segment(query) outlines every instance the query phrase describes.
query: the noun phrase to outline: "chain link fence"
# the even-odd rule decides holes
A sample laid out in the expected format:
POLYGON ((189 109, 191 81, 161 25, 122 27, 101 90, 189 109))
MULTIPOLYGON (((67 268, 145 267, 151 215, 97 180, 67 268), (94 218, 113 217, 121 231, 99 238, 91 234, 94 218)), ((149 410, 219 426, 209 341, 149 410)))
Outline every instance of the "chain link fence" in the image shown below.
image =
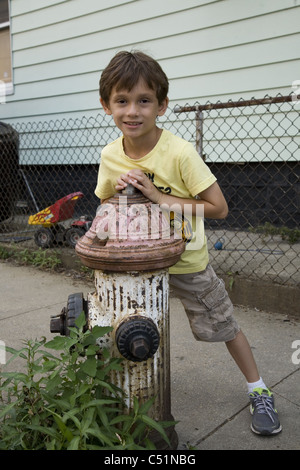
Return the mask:
MULTIPOLYGON (((299 199, 300 195, 299 170, 300 166, 299 133, 300 124, 299 105, 292 96, 269 98, 200 104, 169 109, 165 116, 159 119, 159 125, 194 143, 200 155, 215 174, 228 202, 229 214, 225 220, 205 220, 206 230, 212 263, 219 274, 267 280, 282 284, 299 285, 300 257, 299 199)), ((94 195, 101 150, 108 143, 119 136, 110 117, 100 113, 96 116, 63 120, 17 123, 12 126, 5 123, 0 123, 0 165, 1 191, 0 214, 0 244, 15 244, 34 249, 54 244, 57 250, 71 250, 77 240, 89 227, 99 204, 98 198, 94 195), (56 215, 55 223, 50 228, 51 235, 38 224, 49 216, 49 205, 56 215), (32 217, 41 211, 40 217, 32 217)))

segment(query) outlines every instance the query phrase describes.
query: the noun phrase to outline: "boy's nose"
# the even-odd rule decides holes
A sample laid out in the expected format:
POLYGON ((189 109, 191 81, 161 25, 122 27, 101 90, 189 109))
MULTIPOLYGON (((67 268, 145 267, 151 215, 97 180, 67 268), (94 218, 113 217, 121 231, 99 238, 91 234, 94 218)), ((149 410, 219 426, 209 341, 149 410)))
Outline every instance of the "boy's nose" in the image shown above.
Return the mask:
POLYGON ((138 108, 136 104, 135 103, 131 103, 133 104, 130 104, 127 112, 129 116, 137 116, 138 114, 138 108))

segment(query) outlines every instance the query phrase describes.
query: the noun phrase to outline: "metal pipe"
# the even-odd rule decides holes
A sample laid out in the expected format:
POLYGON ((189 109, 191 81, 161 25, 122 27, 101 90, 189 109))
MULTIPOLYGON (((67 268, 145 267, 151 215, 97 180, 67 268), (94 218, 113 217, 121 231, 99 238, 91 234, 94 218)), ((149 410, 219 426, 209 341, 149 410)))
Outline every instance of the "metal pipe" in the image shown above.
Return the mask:
POLYGON ((174 108, 174 113, 191 112, 196 112, 206 110, 229 108, 241 107, 258 105, 262 104, 263 105, 277 103, 289 102, 293 101, 300 100, 300 95, 293 94, 288 96, 268 97, 260 99, 254 99, 234 101, 213 103, 208 103, 203 105, 185 106, 182 107, 180 106, 174 108))

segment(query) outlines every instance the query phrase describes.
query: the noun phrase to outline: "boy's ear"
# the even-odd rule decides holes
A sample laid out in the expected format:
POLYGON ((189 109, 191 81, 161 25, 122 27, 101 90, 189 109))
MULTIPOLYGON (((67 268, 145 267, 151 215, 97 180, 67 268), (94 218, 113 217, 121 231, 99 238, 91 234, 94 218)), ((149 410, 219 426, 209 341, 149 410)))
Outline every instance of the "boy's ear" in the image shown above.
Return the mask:
POLYGON ((158 114, 156 115, 161 116, 163 116, 165 113, 168 107, 169 102, 169 98, 167 96, 159 106, 158 114))
POLYGON ((112 115, 112 113, 109 107, 109 105, 107 105, 105 101, 100 97, 100 102, 104 110, 107 115, 112 115))

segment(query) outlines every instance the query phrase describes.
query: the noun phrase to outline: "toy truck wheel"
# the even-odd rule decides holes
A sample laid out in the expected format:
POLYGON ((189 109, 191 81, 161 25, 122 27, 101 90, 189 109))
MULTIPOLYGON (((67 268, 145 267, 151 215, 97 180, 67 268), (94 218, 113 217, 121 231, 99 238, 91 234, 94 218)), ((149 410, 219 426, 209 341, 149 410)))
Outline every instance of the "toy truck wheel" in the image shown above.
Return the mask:
POLYGON ((39 229, 38 229, 35 234, 34 236, 35 242, 39 247, 44 248, 48 248, 52 246, 54 242, 54 235, 51 229, 43 227, 39 229))
POLYGON ((85 230, 81 228, 77 227, 73 227, 69 229, 68 229, 65 237, 67 244, 74 248, 79 239, 85 234, 85 230))

